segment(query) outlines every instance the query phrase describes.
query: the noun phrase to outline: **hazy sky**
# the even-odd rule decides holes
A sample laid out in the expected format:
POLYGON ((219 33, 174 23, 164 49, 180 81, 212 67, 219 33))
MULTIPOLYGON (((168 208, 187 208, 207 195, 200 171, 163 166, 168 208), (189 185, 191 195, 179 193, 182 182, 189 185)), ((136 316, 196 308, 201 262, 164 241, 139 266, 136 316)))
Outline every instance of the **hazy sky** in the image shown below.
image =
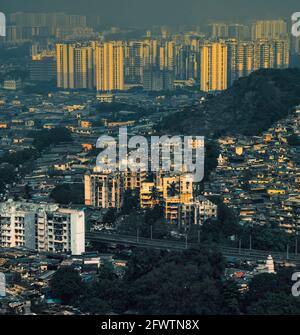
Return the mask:
POLYGON ((300 0, 79 0, 0 0, 0 11, 8 12, 23 11, 33 11, 37 12, 52 11, 63 11, 71 13, 78 13, 99 15, 105 24, 116 24, 138 26, 142 26, 160 24, 201 24, 204 20, 217 19, 233 19, 237 20, 259 18, 288 17, 295 11, 300 11, 300 0))

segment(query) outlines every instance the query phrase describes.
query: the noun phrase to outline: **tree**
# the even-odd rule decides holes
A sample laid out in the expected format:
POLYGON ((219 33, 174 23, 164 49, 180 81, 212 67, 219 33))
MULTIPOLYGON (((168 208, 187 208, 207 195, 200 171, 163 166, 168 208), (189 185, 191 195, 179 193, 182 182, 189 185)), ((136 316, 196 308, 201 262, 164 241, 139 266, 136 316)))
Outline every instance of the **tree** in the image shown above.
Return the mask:
POLYGON ((159 203, 161 200, 161 196, 159 191, 156 186, 153 186, 151 189, 151 196, 150 194, 151 200, 155 203, 159 203))
POLYGON ((69 203, 76 204, 84 204, 84 188, 83 184, 60 184, 62 185, 57 185, 52 191, 49 197, 59 204, 66 205, 71 204, 69 203))
POLYGON ((58 270, 54 275, 50 283, 51 290, 54 296, 60 298, 64 304, 71 304, 77 301, 80 297, 84 290, 84 285, 80 277, 79 273, 70 267, 63 267, 58 270))
POLYGON ((90 285, 85 295, 80 303, 80 308, 84 311, 88 312, 92 314, 99 314, 103 315, 114 310, 118 311, 121 307, 122 311, 126 310, 125 304, 126 305, 127 298, 125 298, 126 292, 123 288, 123 284, 121 280, 117 277, 114 271, 112 264, 108 263, 104 263, 100 268, 98 276, 96 281, 90 285))
POLYGON ((7 153, 1 158, 1 162, 2 162, 8 163, 16 167, 29 161, 30 160, 34 159, 37 155, 37 154, 36 150, 32 149, 26 149, 12 153, 7 153))
POLYGON ((277 293, 271 292, 267 292, 262 298, 258 300, 253 302, 247 309, 247 314, 254 315, 300 315, 300 300, 290 295, 286 294, 282 292, 277 293))
POLYGON ((180 188, 178 184, 178 183, 173 182, 169 185, 168 186, 167 190, 168 196, 173 197, 174 197, 180 194, 180 188))
POLYGON ((54 128, 54 129, 47 130, 49 129, 44 129, 38 132, 33 134, 34 141, 33 144, 36 148, 38 150, 42 150, 50 146, 51 145, 56 145, 63 142, 69 143, 72 142, 72 139, 70 131, 66 128, 54 128))
POLYGON ((279 270, 277 274, 270 274, 266 273, 255 276, 249 285, 249 290, 245 297, 246 304, 249 305, 258 300, 262 298, 268 293, 277 293, 281 292, 290 296, 291 292, 292 282, 291 280, 293 271, 293 269, 287 269, 279 270))
POLYGON ((157 265, 165 254, 163 251, 143 249, 136 249, 132 255, 128 263, 126 274, 126 280, 131 282, 154 269, 155 265, 157 265))
POLYGON ((146 225, 150 226, 154 224, 161 219, 162 219, 164 214, 163 207, 159 205, 156 205, 152 208, 147 210, 145 216, 145 221, 146 225))
POLYGON ((229 208, 222 202, 220 198, 216 197, 210 197, 210 200, 218 206, 218 212, 217 219, 209 219, 204 222, 202 226, 202 239, 207 242, 224 243, 229 243, 229 237, 240 234, 241 227, 239 226, 237 218, 233 210, 229 208))
POLYGON ((218 163, 218 159, 220 152, 219 146, 216 141, 210 140, 205 142, 205 152, 204 173, 205 171, 204 181, 207 181, 212 171, 217 167, 218 163))
POLYGON ((139 196, 137 191, 127 190, 124 195, 124 199, 122 207, 122 214, 127 215, 131 213, 133 211, 138 209, 139 205, 139 196))
POLYGON ((128 274, 126 278, 130 280, 129 290, 132 301, 131 309, 136 310, 143 314, 167 315, 171 314, 186 315, 217 314, 222 312, 222 291, 221 276, 224 270, 222 260, 217 253, 208 251, 202 248, 198 250, 190 250, 180 253, 170 253, 160 254, 159 258, 149 255, 145 252, 133 258, 128 266, 128 274))
POLYGON ((96 315, 104 315, 111 311, 112 307, 104 300, 94 296, 89 296, 87 297, 81 301, 79 306, 81 311, 96 315))
POLYGON ((0 168, 0 192, 3 192, 7 184, 8 184, 12 183, 15 179, 14 167, 10 165, 5 165, 5 166, 0 168))
POLYGON ((300 146, 300 136, 296 134, 291 135, 288 139, 288 144, 291 146, 300 146))
POLYGON ((240 314, 240 294, 238 290, 238 287, 235 281, 231 280, 229 280, 223 283, 223 300, 224 298, 223 307, 223 311, 221 311, 225 314, 232 315, 236 315, 240 314))
POLYGON ((291 280, 294 269, 292 268, 288 268, 286 269, 281 269, 275 274, 268 274, 266 273, 255 276, 249 284, 249 289, 243 300, 243 310, 245 314, 270 315, 300 315, 300 304, 299 300, 291 295, 291 288, 293 284, 291 280))
POLYGON ((103 223, 112 225, 111 224, 115 223, 115 222, 117 218, 117 210, 114 208, 110 208, 106 213, 103 218, 103 223))
POLYGON ((247 245, 249 242, 250 234, 252 238, 252 247, 255 249, 264 250, 268 250, 284 252, 286 251, 287 245, 291 246, 295 244, 295 240, 293 235, 288 233, 283 229, 278 227, 271 227, 265 226, 255 225, 252 227, 241 227, 240 232, 240 237, 243 243, 243 245, 247 245))
POLYGON ((24 199, 28 199, 27 200, 31 199, 31 193, 32 189, 31 188, 27 183, 24 188, 24 199))

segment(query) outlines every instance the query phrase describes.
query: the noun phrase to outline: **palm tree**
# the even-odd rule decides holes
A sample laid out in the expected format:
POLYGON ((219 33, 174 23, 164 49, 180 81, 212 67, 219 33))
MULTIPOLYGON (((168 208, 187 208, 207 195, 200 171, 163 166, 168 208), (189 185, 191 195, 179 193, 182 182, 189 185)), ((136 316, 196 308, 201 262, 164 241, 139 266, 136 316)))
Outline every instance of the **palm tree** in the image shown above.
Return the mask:
POLYGON ((169 197, 174 197, 180 194, 180 192, 179 185, 177 183, 173 182, 168 186, 167 192, 169 197))
POLYGON ((150 194, 151 200, 154 200, 152 201, 157 202, 159 201, 161 197, 160 198, 160 194, 156 186, 153 186, 151 190, 151 196, 150 194))

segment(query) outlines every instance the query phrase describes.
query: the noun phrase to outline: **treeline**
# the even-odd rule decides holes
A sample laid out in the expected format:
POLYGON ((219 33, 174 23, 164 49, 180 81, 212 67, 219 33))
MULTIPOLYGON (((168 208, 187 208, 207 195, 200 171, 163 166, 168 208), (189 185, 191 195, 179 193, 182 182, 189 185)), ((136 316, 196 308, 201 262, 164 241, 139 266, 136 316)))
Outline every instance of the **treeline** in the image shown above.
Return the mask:
POLYGON ((141 249, 135 250, 130 259, 124 276, 120 277, 116 275, 111 264, 106 264, 101 267, 95 281, 91 283, 83 283, 78 272, 70 267, 65 267, 58 270, 51 281, 52 296, 62 299, 64 304, 69 304, 79 307, 82 312, 94 314, 105 314, 114 312, 119 314, 130 313, 157 315, 239 315, 243 314, 274 315, 300 315, 300 300, 291 296, 291 288, 293 284, 291 280, 293 269, 279 270, 277 274, 263 274, 255 276, 250 283, 248 292, 244 294, 240 292, 235 282, 224 278, 225 264, 221 255, 218 251, 199 248, 199 250, 189 250, 182 252, 150 251, 141 249))

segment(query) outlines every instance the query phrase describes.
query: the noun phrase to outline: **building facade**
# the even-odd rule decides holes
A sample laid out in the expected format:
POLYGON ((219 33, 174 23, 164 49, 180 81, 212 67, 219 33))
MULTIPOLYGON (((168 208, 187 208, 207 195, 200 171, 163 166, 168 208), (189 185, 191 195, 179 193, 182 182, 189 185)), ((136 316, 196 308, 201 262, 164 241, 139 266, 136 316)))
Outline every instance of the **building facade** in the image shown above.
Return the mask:
POLYGON ((62 208, 54 204, 39 204, 20 202, 7 201, 7 202, 0 204, 0 246, 6 248, 19 247, 23 247, 41 252, 66 253, 70 253, 73 255, 79 255, 85 252, 85 216, 84 211, 62 208))
POLYGON ((228 53, 227 45, 223 42, 213 43, 208 42, 203 45, 201 49, 201 72, 200 89, 205 92, 210 92, 221 91, 227 89, 227 85, 228 65, 227 61, 228 53))
POLYGON ((29 67, 30 80, 33 81, 50 81, 56 78, 56 60, 54 55, 46 54, 40 54, 36 55, 33 55, 29 67))
POLYGON ((254 22, 251 27, 251 32, 252 40, 263 39, 270 39, 283 38, 287 37, 288 31, 287 23, 283 20, 279 19, 280 20, 262 20, 254 22))
POLYGON ((95 169, 94 171, 86 173, 84 178, 85 190, 85 204, 92 207, 105 209, 112 208, 120 209, 122 205, 123 185, 121 174, 117 172, 109 172, 111 171, 103 172, 97 172, 95 169))
POLYGON ((57 87, 65 89, 94 89, 94 49, 90 46, 85 46, 73 44, 57 44, 56 47, 57 80, 57 87))
POLYGON ((109 91, 120 90, 124 90, 124 47, 122 42, 108 42, 96 46, 95 51, 95 72, 96 90, 104 92, 109 91))
POLYGON ((178 208, 178 222, 180 226, 201 225, 207 220, 213 218, 217 218, 217 206, 206 198, 204 197, 198 197, 190 203, 185 203, 181 204, 178 208))

